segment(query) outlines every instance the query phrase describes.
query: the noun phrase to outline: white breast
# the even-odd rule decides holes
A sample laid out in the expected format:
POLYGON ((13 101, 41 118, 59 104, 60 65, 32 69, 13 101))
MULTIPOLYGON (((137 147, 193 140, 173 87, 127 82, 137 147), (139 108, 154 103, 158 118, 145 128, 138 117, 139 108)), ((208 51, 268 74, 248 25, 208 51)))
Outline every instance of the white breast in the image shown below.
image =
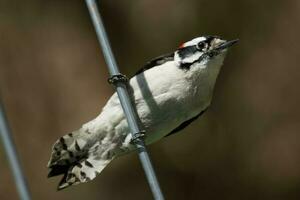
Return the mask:
MULTIPOLYGON (((130 81, 130 85, 132 88, 138 114, 141 121, 146 132, 146 143, 149 144, 165 136, 185 121, 195 116, 208 106, 209 102, 206 96, 209 96, 204 92, 198 91, 203 89, 201 85, 204 80, 200 78, 204 75, 199 71, 201 66, 191 74, 184 70, 178 67, 178 62, 174 61, 170 61, 160 66, 152 68, 134 77, 130 81)), ((103 133, 110 136, 111 139, 118 139, 123 138, 124 141, 129 132, 128 125, 116 94, 114 94, 107 103, 102 112, 96 119, 85 125, 94 129, 96 132, 103 133)))

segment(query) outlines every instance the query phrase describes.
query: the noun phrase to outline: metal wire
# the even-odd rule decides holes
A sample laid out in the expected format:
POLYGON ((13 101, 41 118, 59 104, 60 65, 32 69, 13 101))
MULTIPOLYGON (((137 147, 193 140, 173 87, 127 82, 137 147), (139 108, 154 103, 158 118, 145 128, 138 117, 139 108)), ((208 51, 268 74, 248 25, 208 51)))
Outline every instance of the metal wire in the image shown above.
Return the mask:
POLYGON ((15 181, 15 182, 20 199, 25 200, 30 200, 30 194, 23 174, 21 166, 19 161, 14 143, 12 138, 11 133, 5 114, 4 108, 0 99, 0 134, 3 145, 13 174, 15 181))
MULTIPOLYGON (((163 200, 164 198, 162 193, 151 162, 144 143, 143 139, 140 137, 134 137, 142 132, 140 129, 137 122, 137 115, 132 106, 128 92, 126 88, 126 83, 122 82, 118 82, 114 85, 116 85, 116 90, 118 95, 128 123, 130 131, 135 139, 135 144, 137 148, 139 153, 139 157, 141 162, 149 184, 153 195, 154 199, 163 200)), ((95 0, 86 0, 86 2, 90 15, 92 19, 95 30, 107 64, 108 66, 109 72, 111 76, 119 75, 120 73, 113 54, 110 46, 100 14, 95 0)))

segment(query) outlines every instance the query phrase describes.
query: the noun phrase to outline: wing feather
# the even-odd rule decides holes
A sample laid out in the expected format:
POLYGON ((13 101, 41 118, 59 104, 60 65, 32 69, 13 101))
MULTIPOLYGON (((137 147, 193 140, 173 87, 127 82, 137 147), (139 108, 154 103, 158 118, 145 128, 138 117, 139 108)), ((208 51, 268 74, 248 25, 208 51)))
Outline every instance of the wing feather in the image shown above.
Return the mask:
POLYGON ((139 70, 134 74, 137 75, 145 71, 154 67, 165 63, 169 61, 173 61, 174 59, 174 53, 172 52, 173 53, 166 54, 155 58, 148 62, 139 70))

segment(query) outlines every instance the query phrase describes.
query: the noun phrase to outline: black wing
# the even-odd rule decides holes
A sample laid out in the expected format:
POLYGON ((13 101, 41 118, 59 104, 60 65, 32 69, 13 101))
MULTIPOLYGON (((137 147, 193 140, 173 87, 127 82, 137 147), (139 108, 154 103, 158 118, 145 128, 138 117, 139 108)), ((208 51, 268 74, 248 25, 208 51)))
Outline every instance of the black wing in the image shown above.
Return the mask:
POLYGON ((206 107, 206 109, 200 112, 199 114, 192 118, 186 121, 181 124, 176 128, 175 129, 165 136, 166 137, 176 133, 180 131, 185 128, 198 118, 208 109, 206 107))
POLYGON ((141 69, 137 71, 135 75, 139 74, 149 69, 154 67, 165 63, 169 61, 173 61, 174 59, 174 53, 168 53, 170 54, 166 54, 153 59, 153 60, 150 61, 145 64, 141 69))

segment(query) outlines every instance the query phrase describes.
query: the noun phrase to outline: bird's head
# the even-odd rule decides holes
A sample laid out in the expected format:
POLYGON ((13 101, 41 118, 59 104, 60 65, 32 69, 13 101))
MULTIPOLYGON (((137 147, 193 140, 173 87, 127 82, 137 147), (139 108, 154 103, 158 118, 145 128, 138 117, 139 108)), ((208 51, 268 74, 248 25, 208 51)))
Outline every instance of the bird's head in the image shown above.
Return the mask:
POLYGON ((204 66, 205 66, 210 63, 208 62, 214 61, 218 59, 218 58, 222 61, 228 48, 234 44, 239 40, 234 40, 228 41, 221 39, 217 36, 201 36, 203 37, 198 37, 191 40, 180 45, 176 52, 175 53, 175 59, 179 61, 181 65, 181 67, 189 69, 194 63, 199 63, 204 66))

